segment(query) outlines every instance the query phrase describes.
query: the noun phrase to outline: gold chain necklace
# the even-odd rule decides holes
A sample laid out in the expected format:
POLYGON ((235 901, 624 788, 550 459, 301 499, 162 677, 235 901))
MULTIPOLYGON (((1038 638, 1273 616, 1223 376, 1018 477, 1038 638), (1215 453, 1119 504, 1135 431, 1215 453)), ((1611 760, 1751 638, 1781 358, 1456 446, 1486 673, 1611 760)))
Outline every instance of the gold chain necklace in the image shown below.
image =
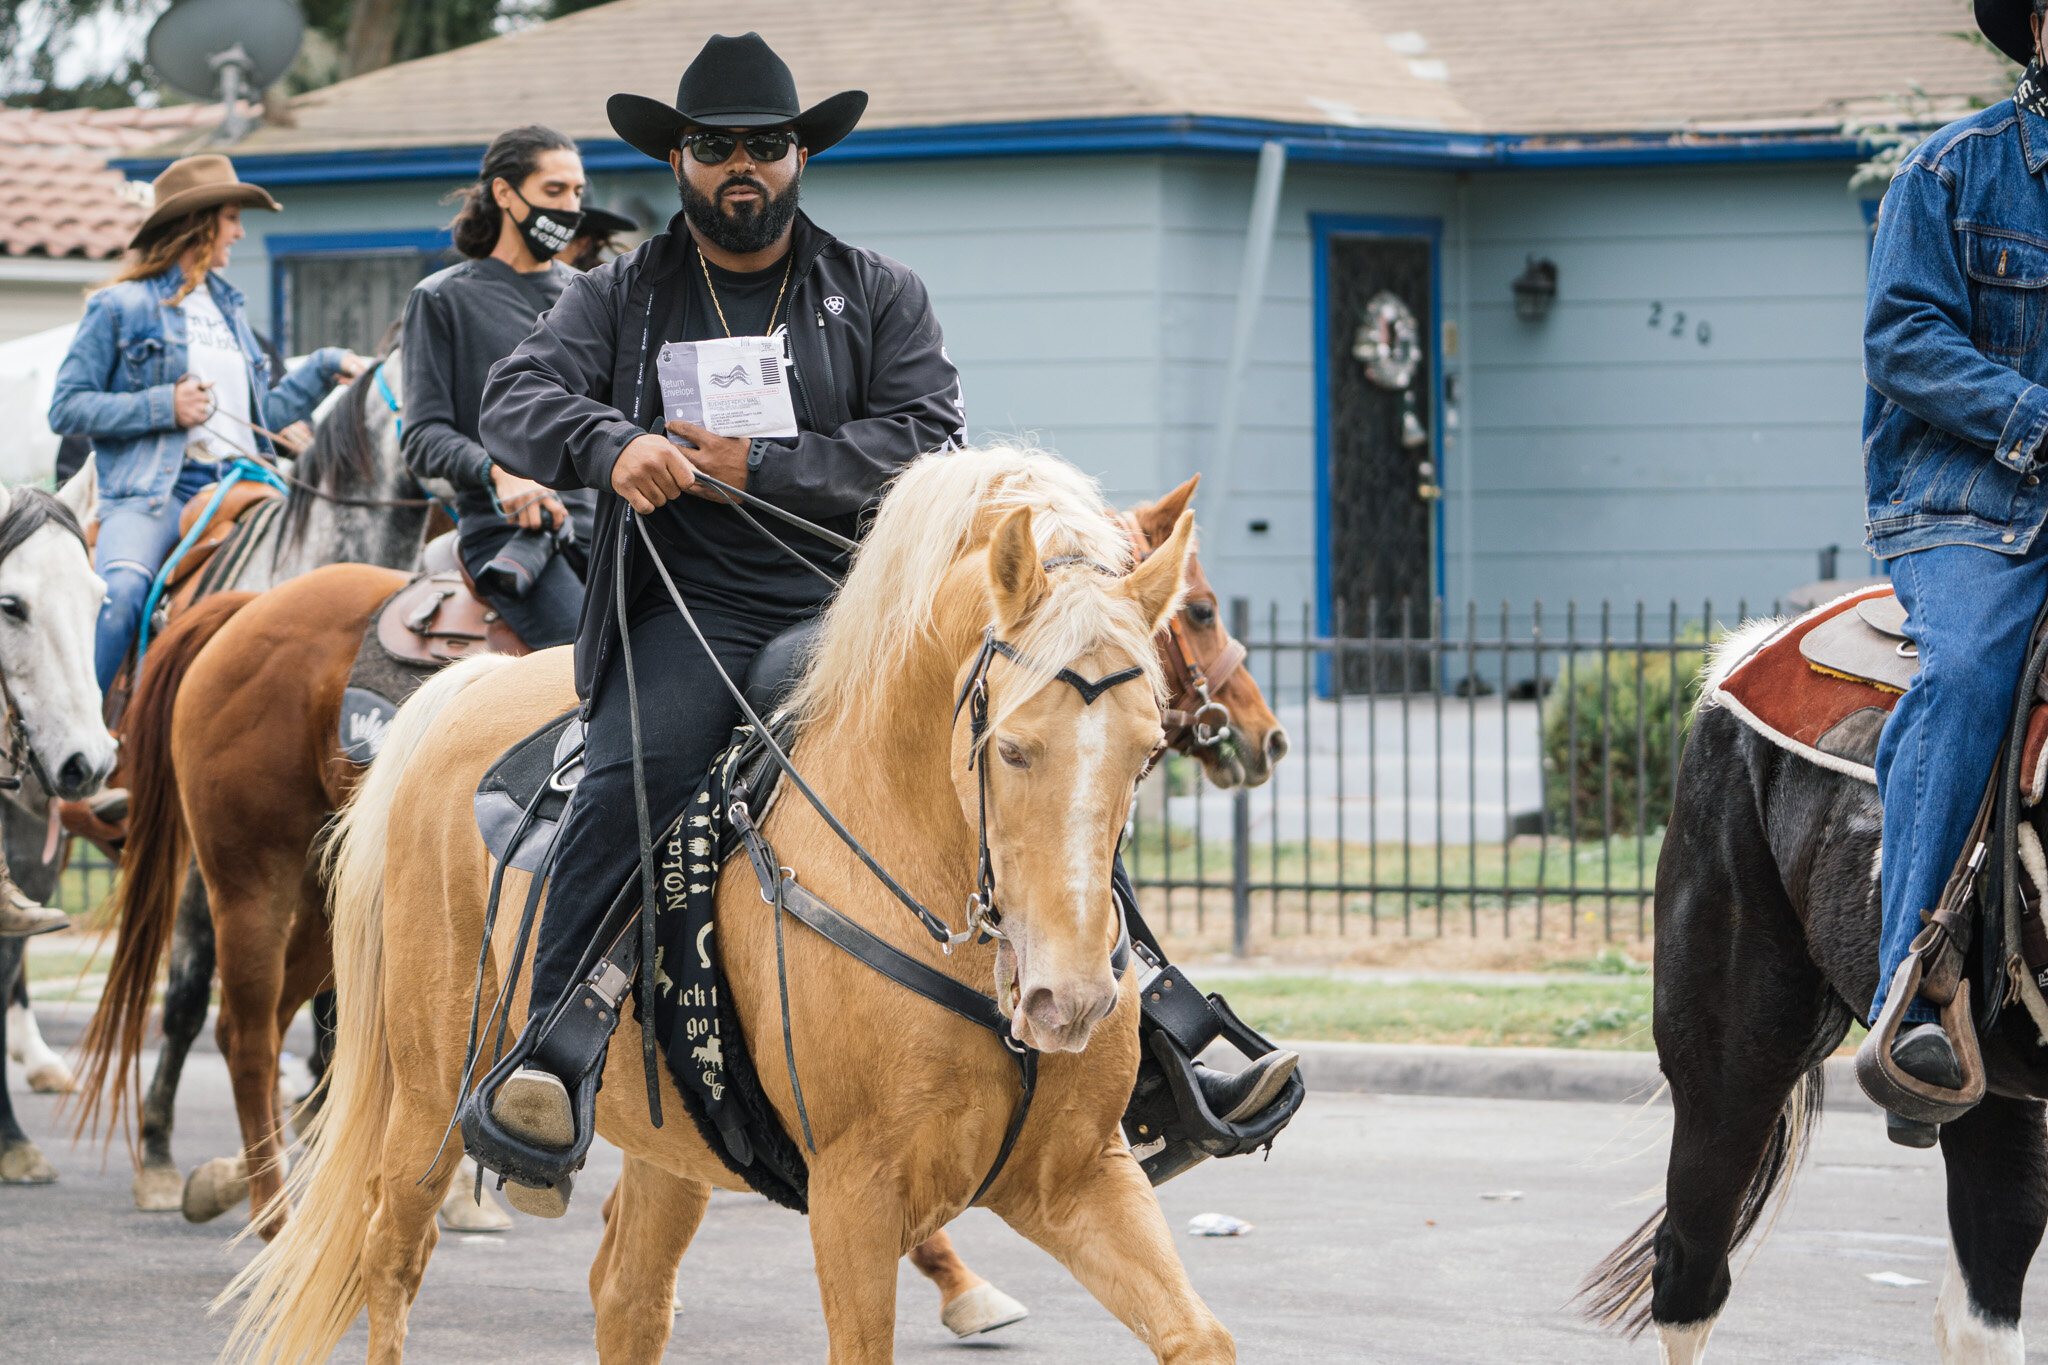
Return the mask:
MULTIPOLYGON (((699 254, 700 264, 714 308, 728 339, 734 334, 723 312, 714 283, 708 269, 708 262, 700 249, 699 254)), ((772 335, 793 265, 793 250, 786 254, 785 272, 764 334, 772 335)))

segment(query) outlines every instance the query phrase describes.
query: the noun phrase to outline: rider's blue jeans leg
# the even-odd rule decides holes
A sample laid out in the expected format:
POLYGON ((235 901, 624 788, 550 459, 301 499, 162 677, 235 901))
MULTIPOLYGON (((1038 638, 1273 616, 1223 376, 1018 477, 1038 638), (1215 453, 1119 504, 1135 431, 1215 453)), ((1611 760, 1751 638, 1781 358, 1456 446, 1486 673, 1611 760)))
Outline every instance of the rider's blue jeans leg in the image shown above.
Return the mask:
POLYGON ((185 501, 219 477, 219 464, 189 460, 183 466, 170 496, 156 506, 148 496, 102 501, 97 510, 98 529, 93 554, 94 571, 106 582, 107 594, 96 626, 95 672, 103 693, 110 687, 136 635, 147 594, 156 572, 179 540, 178 523, 185 501))
MULTIPOLYGON (((2048 535, 2021 557, 1968 546, 1940 546, 1901 556, 1890 565, 1894 586, 1908 614, 1905 629, 1919 649, 1920 671, 1882 731, 1875 762, 1883 819, 1881 874, 1883 925, 1880 946, 1880 975, 1868 1017, 1875 1021, 1895 973, 1921 927, 1920 912, 1933 908, 1960 854, 2004 736, 2033 621, 2048 595, 2048 535)), ((1939 1013, 1924 1001, 1915 1001, 1905 1015, 1910 1022, 1935 1021, 1939 1013)))

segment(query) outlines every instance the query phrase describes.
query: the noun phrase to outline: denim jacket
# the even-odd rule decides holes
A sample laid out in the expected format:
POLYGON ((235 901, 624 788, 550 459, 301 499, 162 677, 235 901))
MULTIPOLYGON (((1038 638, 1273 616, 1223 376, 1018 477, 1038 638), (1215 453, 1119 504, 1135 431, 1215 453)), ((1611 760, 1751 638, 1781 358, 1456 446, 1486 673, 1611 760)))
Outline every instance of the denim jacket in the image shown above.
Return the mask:
MULTIPOLYGON (((48 425, 56 434, 89 436, 94 445, 99 498, 106 503, 143 503, 154 512, 171 494, 191 438, 174 420, 174 388, 189 368, 184 310, 167 302, 182 282, 182 272, 174 267, 150 279, 122 282, 93 293, 56 379, 48 425)), ((248 322, 242 294, 211 271, 204 283, 237 336, 249 366, 250 393, 263 396, 263 425, 275 430, 308 417, 326 392, 346 353, 342 347, 323 348, 273 387, 263 353, 248 322)), ((235 439, 266 454, 273 453, 269 440, 249 431, 235 439)))
POLYGON ((1967 544, 2017 556, 2028 552, 2048 516, 2048 490, 2041 482, 2042 441, 2048 430, 2048 196, 2048 121, 2006 100, 1948 126, 1922 143, 1894 178, 1883 200, 1870 261, 1864 348, 1866 399, 1863 427, 1868 515, 1866 546, 1881 559, 1944 544, 1967 544))

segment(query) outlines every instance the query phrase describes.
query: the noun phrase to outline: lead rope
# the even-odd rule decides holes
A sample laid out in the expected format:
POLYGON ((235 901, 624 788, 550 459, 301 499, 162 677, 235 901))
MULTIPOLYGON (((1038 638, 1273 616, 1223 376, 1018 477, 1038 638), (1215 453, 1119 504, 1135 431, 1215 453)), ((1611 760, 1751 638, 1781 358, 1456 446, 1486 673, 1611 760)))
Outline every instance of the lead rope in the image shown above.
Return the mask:
MULTIPOLYGON (((615 606, 628 694, 634 795, 642 889, 639 989, 643 1062, 651 1122, 658 1129, 662 1124, 655 1032, 655 918, 657 910, 656 877, 644 766, 641 716, 628 622, 626 588, 627 522, 634 517, 629 506, 622 514, 615 542, 615 606)), ((659 568, 660 560, 649 541, 648 550, 659 568)), ((647 534, 644 525, 639 526, 644 540, 647 534)))

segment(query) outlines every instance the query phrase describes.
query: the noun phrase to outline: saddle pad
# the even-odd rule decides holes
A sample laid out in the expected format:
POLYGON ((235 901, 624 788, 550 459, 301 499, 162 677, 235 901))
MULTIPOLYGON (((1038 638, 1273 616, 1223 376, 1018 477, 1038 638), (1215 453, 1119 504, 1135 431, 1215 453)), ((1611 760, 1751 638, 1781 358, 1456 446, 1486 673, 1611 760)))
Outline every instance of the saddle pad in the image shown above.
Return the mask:
POLYGON ((558 716, 509 748, 485 773, 474 796, 474 810, 480 834, 493 859, 529 873, 537 870, 582 769, 580 758, 557 778, 563 764, 582 749, 584 727, 577 709, 558 716), (512 840, 536 796, 542 797, 526 836, 513 848, 512 840))
POLYGON ((338 740, 344 755, 357 766, 367 766, 378 754, 397 709, 443 664, 398 657, 383 644, 379 625, 393 603, 404 597, 408 589, 401 589, 374 612, 362 638, 346 684, 338 724, 338 740))
MULTIPOLYGON (((1766 740, 1817 764, 1875 786, 1874 760, 1882 727, 1918 669, 1918 658, 1898 653, 1905 614, 1889 585, 1849 594, 1786 622, 1730 667, 1705 700, 1725 707, 1766 740)), ((2048 704, 2038 697, 2031 712, 2022 757, 2021 791, 2026 805, 2036 805, 2048 791, 2048 704)))
MULTIPOLYGON (((281 504, 283 495, 269 484, 253 479, 243 479, 231 486, 196 542, 190 547, 166 582, 167 589, 175 588, 196 573, 237 529, 238 525, 251 509, 274 502, 281 504)), ((186 503, 180 518, 180 537, 190 532, 212 496, 216 485, 208 485, 186 503)))

